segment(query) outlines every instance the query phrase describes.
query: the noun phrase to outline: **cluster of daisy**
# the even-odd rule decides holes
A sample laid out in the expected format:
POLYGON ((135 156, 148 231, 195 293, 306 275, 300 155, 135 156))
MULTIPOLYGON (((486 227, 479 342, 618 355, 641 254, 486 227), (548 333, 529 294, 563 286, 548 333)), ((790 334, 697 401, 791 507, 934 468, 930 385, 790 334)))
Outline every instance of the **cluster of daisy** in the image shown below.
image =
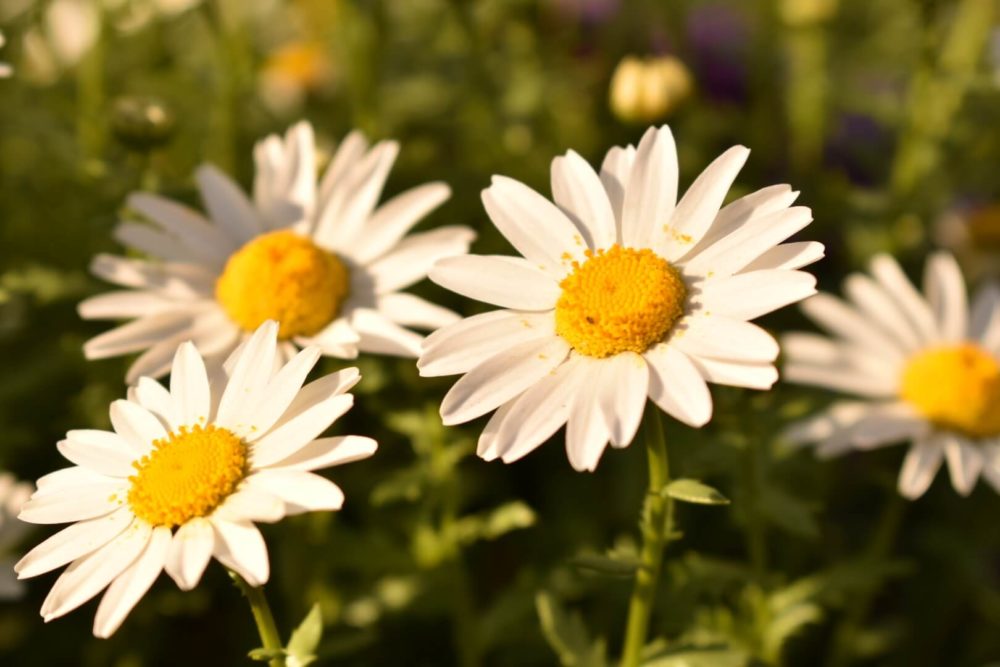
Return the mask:
POLYGON ((461 225, 409 232, 451 194, 442 182, 418 186, 378 205, 399 146, 392 141, 370 144, 357 132, 345 137, 318 183, 313 128, 304 122, 257 144, 252 195, 210 165, 195 174, 205 213, 153 194, 137 192, 126 202, 133 216, 116 227, 115 238, 146 258, 98 255, 92 272, 123 289, 87 299, 78 308, 83 318, 129 320, 87 342, 83 351, 90 360, 139 353, 127 374, 128 395, 110 406, 111 431, 75 430, 57 447, 73 465, 42 477, 20 516, 29 523, 72 523, 33 549, 15 567, 22 578, 68 565, 41 608, 46 621, 66 613, 107 589, 97 611, 94 634, 110 636, 163 570, 184 590, 195 587, 212 556, 254 587, 268 581, 268 554, 256 524, 307 511, 339 509, 345 498, 336 485, 312 471, 371 456, 377 443, 364 436, 321 437, 350 408, 358 371, 352 367, 305 383, 321 356, 350 360, 362 352, 416 358, 422 376, 462 375, 440 405, 445 424, 459 424, 492 413, 479 438, 478 455, 487 460, 517 461, 564 427, 568 461, 577 470, 594 470, 607 446, 626 447, 634 440, 647 403, 692 427, 705 426, 714 411, 708 383, 767 390, 777 379, 778 340, 751 320, 808 297, 805 311, 837 338, 794 333, 784 338, 788 379, 854 393, 865 400, 836 403, 828 411, 793 428, 791 436, 828 454, 913 439, 899 484, 909 498, 925 492, 943 458, 959 491, 968 494, 980 473, 1000 487, 1000 289, 984 287, 968 313, 962 275, 951 257, 937 254, 929 261, 924 299, 890 257, 873 259, 871 276, 851 276, 846 284, 850 305, 815 291, 815 278, 801 269, 824 256, 821 243, 787 240, 812 222, 811 212, 786 184, 767 187, 723 204, 750 151, 734 146, 710 164, 678 199, 678 157, 669 127, 649 128, 637 146, 611 148, 597 171, 573 150, 552 161, 552 200, 517 181, 497 175, 481 195, 487 214, 519 256, 466 254, 475 234, 461 225), (499 308, 466 318, 403 290, 426 277, 449 290, 499 308), (409 327, 433 330, 425 339, 409 327))

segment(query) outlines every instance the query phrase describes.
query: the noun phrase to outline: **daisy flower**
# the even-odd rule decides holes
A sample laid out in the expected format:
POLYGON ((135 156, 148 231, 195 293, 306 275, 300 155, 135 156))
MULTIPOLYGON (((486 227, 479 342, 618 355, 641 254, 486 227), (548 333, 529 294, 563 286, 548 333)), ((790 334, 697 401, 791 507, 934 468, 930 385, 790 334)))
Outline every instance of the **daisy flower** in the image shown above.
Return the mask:
POLYGON ((316 438, 354 404, 347 391, 360 379, 356 368, 347 369, 301 386, 321 354, 317 347, 307 347, 286 364, 278 364, 277 323, 267 321, 211 377, 193 343, 181 344, 173 359, 169 389, 149 377, 142 377, 126 399, 113 402, 109 410, 113 431, 73 430, 57 447, 73 465, 40 478, 37 490, 20 511, 21 520, 41 524, 74 523, 38 545, 14 567, 20 578, 36 576, 69 563, 42 605, 41 614, 47 622, 79 607, 107 587, 97 611, 93 634, 103 638, 111 635, 164 569, 183 591, 196 586, 211 556, 255 587, 269 580, 269 561, 265 544, 254 522, 275 522, 288 515, 340 508, 345 496, 335 484, 309 471, 369 457, 377 448, 373 439, 357 436, 316 438))
POLYGON ((852 394, 860 400, 839 401, 817 416, 793 425, 787 436, 795 443, 817 443, 817 454, 829 456, 909 441, 911 445, 903 463, 898 482, 900 494, 913 500, 927 491, 943 461, 947 461, 953 487, 961 495, 969 495, 981 474, 1000 492, 1000 287, 988 283, 973 299, 971 313, 967 303, 965 282, 955 259, 948 253, 936 253, 926 262, 923 296, 918 292, 892 257, 882 254, 871 261, 871 277, 855 273, 844 282, 848 303, 828 294, 820 294, 802 303, 803 311, 833 337, 804 333, 787 334, 782 341, 788 359, 784 371, 787 380, 852 394))
MULTIPOLYGON (((0 62, 0 78, 4 78, 9 77, 12 73, 12 69, 10 65, 4 62, 0 62)), ((6 44, 6 40, 2 32, 0 32, 0 49, 6 44)))
POLYGON ((572 150, 551 163, 554 203, 517 181, 497 176, 482 197, 491 220, 523 257, 462 255, 437 262, 430 279, 458 293, 503 308, 464 319, 428 336, 418 366, 424 376, 464 374, 445 397, 440 410, 445 424, 465 423, 497 408, 479 440, 479 456, 510 462, 526 455, 565 424, 568 459, 576 470, 594 470, 607 444, 626 447, 634 438, 648 396, 664 411, 690 426, 701 427, 712 417, 712 401, 706 382, 765 389, 776 380, 777 341, 749 320, 815 293, 813 276, 797 269, 822 257, 823 246, 813 241, 778 245, 812 221, 809 208, 791 206, 797 195, 785 184, 766 188, 719 208, 750 151, 735 146, 713 162, 677 202, 678 167, 673 137, 668 127, 648 129, 637 148, 611 148, 598 174, 572 150))
POLYGON ((423 337, 405 327, 436 328, 460 319, 454 313, 401 290, 424 278, 436 259, 465 252, 474 235, 467 227, 453 226, 407 235, 409 230, 450 195, 447 185, 434 182, 407 190, 376 209, 376 204, 399 147, 394 141, 380 142, 370 149, 360 134, 352 133, 344 140, 318 186, 312 127, 300 122, 283 139, 272 135, 256 145, 256 174, 252 201, 229 178, 211 166, 200 167, 195 176, 209 217, 173 201, 148 193, 132 194, 127 205, 151 223, 121 222, 114 235, 124 245, 149 255, 151 260, 99 255, 91 266, 98 277, 126 288, 91 298, 80 304, 80 315, 86 319, 136 318, 87 342, 83 351, 90 360, 143 351, 126 375, 130 383, 141 375, 157 377, 166 373, 179 343, 190 339, 204 356, 225 355, 266 320, 278 320, 281 357, 289 360, 299 347, 314 345, 329 357, 354 358, 361 352, 417 357, 423 337))
POLYGON ((0 574, 0 600, 18 598, 22 593, 22 585, 14 576, 12 568, 14 560, 7 555, 10 551, 22 538, 28 525, 16 519, 24 503, 34 490, 30 483, 18 481, 12 473, 0 473, 0 574))

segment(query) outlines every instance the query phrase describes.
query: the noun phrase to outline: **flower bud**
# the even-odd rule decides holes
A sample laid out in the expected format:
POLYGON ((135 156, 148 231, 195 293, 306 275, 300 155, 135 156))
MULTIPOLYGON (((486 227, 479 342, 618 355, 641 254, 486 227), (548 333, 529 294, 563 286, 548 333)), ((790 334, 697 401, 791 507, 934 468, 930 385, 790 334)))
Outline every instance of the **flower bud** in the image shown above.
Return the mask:
POLYGON ((112 130, 116 138, 127 147, 139 151, 149 151, 166 143, 172 134, 174 126, 174 117, 168 108, 160 101, 153 98, 133 96, 119 98, 114 105, 112 115, 112 130))
POLYGON ((659 119, 669 114, 690 95, 692 88, 691 76, 686 66, 678 59, 672 56, 642 59, 629 55, 619 63, 612 77, 610 88, 610 103, 613 113, 620 119, 627 122, 645 123, 659 119))

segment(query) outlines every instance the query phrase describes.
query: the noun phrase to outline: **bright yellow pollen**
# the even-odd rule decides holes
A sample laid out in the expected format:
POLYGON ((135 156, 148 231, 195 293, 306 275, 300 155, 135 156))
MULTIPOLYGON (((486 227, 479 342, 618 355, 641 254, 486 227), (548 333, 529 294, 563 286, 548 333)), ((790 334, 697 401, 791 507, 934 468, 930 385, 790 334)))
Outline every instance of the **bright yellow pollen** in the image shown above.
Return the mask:
POLYGON ((204 427, 197 425, 190 429, 182 427, 164 439, 154 441, 151 453, 133 464, 137 471, 129 480, 131 484, 128 494, 128 502, 136 516, 155 526, 177 527, 194 518, 208 515, 230 495, 247 473, 247 448, 240 438, 228 430, 211 425, 204 427))
POLYGON ((909 361, 903 373, 901 384, 901 396, 933 424, 975 437, 1000 436, 1000 365, 995 358, 976 345, 965 343, 959 345, 933 348, 920 353, 909 361))
POLYGON ((687 290, 679 272, 669 263, 648 249, 624 248, 616 244, 607 250, 586 251, 587 261, 573 263, 573 271, 559 284, 563 291, 555 307, 556 332, 579 353, 593 357, 602 358, 628 351, 641 353, 664 338, 683 313, 687 290))
POLYGON ((254 331, 265 321, 272 319, 280 322, 279 337, 283 339, 316 334, 336 317, 349 291, 349 273, 339 258, 315 245, 311 240, 289 231, 276 231, 255 238, 230 257, 223 273, 216 283, 216 298, 229 317, 246 331, 254 331))

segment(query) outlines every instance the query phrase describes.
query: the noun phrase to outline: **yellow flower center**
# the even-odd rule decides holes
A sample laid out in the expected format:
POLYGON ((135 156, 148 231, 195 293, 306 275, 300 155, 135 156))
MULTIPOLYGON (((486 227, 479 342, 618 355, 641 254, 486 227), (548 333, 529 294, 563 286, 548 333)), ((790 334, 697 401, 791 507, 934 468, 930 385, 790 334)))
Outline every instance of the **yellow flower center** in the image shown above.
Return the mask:
POLYGON ((679 272, 669 263, 648 249, 624 248, 616 244, 606 251, 586 251, 587 261, 573 263, 573 271, 559 284, 563 291, 555 307, 556 332, 578 352, 588 356, 602 358, 628 351, 642 353, 655 344, 662 341, 683 313, 687 290, 679 272))
POLYGON ((265 321, 272 319, 280 322, 279 337, 283 339, 316 334, 336 317, 349 291, 349 272, 337 257, 318 247, 309 239, 289 231, 276 231, 255 238, 230 257, 223 273, 216 283, 216 299, 231 319, 246 331, 254 331, 265 321))
POLYGON ((1000 436, 1000 365, 995 358, 976 345, 965 343, 959 345, 933 348, 919 353, 909 361, 904 370, 901 385, 901 397, 912 405, 921 414, 934 424, 975 437, 1000 436))
POLYGON ((229 430, 211 425, 204 427, 197 425, 190 429, 182 427, 164 439, 154 441, 151 453, 133 464, 137 471, 129 480, 131 484, 128 494, 128 502, 136 516, 155 526, 179 526, 194 518, 208 515, 231 494, 247 473, 247 448, 243 441, 229 430))

